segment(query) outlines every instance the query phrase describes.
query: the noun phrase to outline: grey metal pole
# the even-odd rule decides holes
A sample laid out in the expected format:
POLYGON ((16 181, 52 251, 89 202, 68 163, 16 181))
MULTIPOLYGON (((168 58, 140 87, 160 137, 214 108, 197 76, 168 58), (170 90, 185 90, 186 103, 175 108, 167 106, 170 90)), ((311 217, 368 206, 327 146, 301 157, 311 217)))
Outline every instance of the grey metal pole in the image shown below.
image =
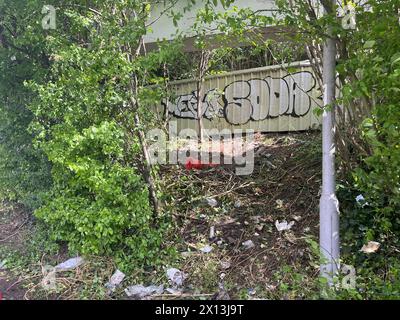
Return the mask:
MULTIPOLYGON (((323 150, 322 177, 322 192, 320 200, 320 246, 323 259, 320 270, 322 276, 326 278, 331 286, 332 285, 334 276, 338 274, 339 268, 339 206, 335 191, 335 146, 334 137, 335 133, 334 118, 335 84, 336 72, 335 74, 336 58, 336 43, 335 38, 331 37, 326 40, 324 45, 323 56, 323 71, 324 93, 324 107, 322 127, 322 146, 323 150)), ((332 8, 335 8, 336 0, 331 0, 332 8)), ((328 30, 328 35, 332 34, 331 30, 328 30)))

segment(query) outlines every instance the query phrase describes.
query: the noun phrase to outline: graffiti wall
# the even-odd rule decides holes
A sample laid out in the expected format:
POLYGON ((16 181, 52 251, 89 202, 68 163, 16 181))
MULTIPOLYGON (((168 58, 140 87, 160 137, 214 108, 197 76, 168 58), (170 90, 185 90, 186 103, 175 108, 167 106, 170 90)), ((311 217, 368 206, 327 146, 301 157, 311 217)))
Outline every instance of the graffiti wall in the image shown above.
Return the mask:
POLYGON ((173 82, 171 89, 174 94, 171 98, 162 102, 165 113, 167 107, 170 119, 177 121, 178 130, 189 128, 197 128, 197 102, 200 98, 205 129, 251 129, 264 132, 295 131, 317 128, 321 121, 315 114, 314 109, 319 108, 322 103, 321 94, 311 68, 307 63, 297 63, 290 66, 277 66, 246 70, 214 76, 206 78, 204 85, 204 96, 197 97, 196 82, 192 80, 173 82))

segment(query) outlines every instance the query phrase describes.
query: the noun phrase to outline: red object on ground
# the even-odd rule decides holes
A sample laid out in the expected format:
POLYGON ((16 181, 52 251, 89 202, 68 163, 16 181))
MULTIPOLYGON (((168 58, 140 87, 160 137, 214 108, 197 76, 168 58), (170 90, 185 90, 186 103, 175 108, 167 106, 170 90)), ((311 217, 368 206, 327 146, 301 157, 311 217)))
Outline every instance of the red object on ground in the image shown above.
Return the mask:
POLYGON ((194 169, 199 170, 214 167, 215 167, 219 164, 211 163, 202 163, 200 160, 189 157, 186 161, 185 167, 187 170, 191 170, 194 169))

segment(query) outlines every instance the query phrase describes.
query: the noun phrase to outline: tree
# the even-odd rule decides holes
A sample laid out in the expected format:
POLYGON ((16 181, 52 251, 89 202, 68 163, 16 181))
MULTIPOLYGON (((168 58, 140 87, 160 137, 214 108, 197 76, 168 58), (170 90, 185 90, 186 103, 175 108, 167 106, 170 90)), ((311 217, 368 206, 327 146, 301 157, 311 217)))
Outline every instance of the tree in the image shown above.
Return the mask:
POLYGON ((30 81, 28 87, 38 96, 29 106, 35 117, 31 125, 38 146, 45 153, 52 165, 53 186, 47 194, 44 205, 35 211, 35 215, 47 223, 55 239, 67 241, 71 250, 85 254, 105 254, 114 256, 120 261, 132 260, 130 267, 145 263, 155 264, 162 258, 160 254, 162 234, 166 227, 165 218, 159 210, 155 178, 155 169, 150 165, 144 132, 152 126, 151 107, 162 100, 164 78, 158 74, 161 66, 169 59, 174 59, 174 46, 162 46, 159 50, 143 55, 143 37, 147 31, 151 3, 130 0, 122 1, 99 0, 91 2, 90 6, 82 6, 77 2, 59 6, 57 22, 60 26, 46 38, 46 51, 51 61, 50 79, 46 82, 30 81))
POLYGON ((33 118, 33 114, 27 107, 33 97, 33 93, 24 86, 25 81, 33 80, 42 83, 47 80, 50 61, 45 52, 46 43, 45 39, 46 35, 41 26, 41 1, 30 1, 26 3, 5 0, 0 2, 0 151, 0 195, 1 199, 16 200, 24 204, 31 209, 37 208, 42 202, 42 194, 51 186, 50 165, 42 151, 33 147, 33 135, 28 129, 29 125, 33 118))

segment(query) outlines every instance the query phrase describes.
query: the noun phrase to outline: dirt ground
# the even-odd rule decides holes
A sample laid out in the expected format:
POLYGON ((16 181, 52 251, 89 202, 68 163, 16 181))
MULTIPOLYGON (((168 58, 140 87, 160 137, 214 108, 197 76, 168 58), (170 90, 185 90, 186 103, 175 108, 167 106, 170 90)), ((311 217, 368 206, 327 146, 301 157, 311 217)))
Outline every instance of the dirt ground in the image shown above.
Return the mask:
MULTIPOLYGON (((284 275, 276 276, 286 265, 296 270, 308 273, 311 277, 319 271, 312 264, 312 255, 307 240, 311 238, 317 239, 318 231, 318 206, 321 177, 320 132, 302 133, 258 135, 253 146, 255 154, 255 166, 252 174, 240 176, 235 174, 234 165, 220 165, 198 169, 189 169, 182 166, 166 166, 160 169, 166 192, 174 195, 175 202, 167 204, 167 208, 173 214, 176 225, 175 241, 182 258, 180 269, 188 275, 183 295, 192 298, 199 296, 217 299, 222 298, 256 299, 277 298, 300 298, 284 296, 276 290, 284 275), (286 222, 292 225, 290 230, 278 231, 277 224, 286 222)), ((34 222, 30 214, 26 213, 21 206, 4 205, 0 210, 0 245, 16 251, 22 252, 30 240, 34 222)), ((0 291, 4 299, 23 299, 36 298, 34 294, 27 295, 27 289, 37 286, 41 279, 40 273, 31 278, 27 284, 22 273, 0 268, 0 291)), ((69 284, 68 294, 39 297, 63 299, 76 296, 72 295, 74 281, 63 279, 69 284)), ((114 267, 107 262, 105 278, 111 276, 114 267)), ((69 255, 65 251, 54 259, 60 261, 69 255)), ((82 270, 73 276, 79 279, 82 270)), ((168 298, 167 294, 153 298, 168 298)), ((113 298, 124 298, 122 294, 113 298)))
MULTIPOLYGON (((5 247, 17 251, 23 251, 25 242, 28 237, 30 226, 32 222, 30 215, 26 212, 22 206, 13 206, 4 204, 0 209, 0 247, 5 247)), ((0 268, 0 294, 2 299, 11 300, 18 300, 23 299, 26 290, 20 286, 18 277, 16 277, 10 272, 4 268, 0 268)), ((3 261, 0 257, 0 266, 3 261)))
POLYGON ((213 279, 229 288, 228 292, 231 296, 248 298, 260 291, 264 297, 267 291, 274 291, 277 285, 275 273, 288 264, 295 269, 310 271, 311 275, 319 273, 317 269, 310 268, 311 253, 305 240, 318 235, 318 207, 321 178, 320 156, 318 148, 319 135, 315 133, 257 136, 255 147, 255 171, 250 175, 241 176, 235 175, 233 168, 218 167, 207 170, 192 171, 191 187, 196 186, 203 197, 217 200, 218 205, 214 207, 191 202, 192 207, 182 198, 183 205, 175 215, 181 226, 183 242, 182 250, 187 257, 186 272, 192 275, 194 266, 204 265, 206 269, 211 260, 201 250, 202 246, 209 245, 214 249, 208 255, 213 254, 218 263, 214 271, 220 276, 213 279), (291 230, 278 232, 275 224, 284 222, 293 223, 291 230), (210 230, 216 235, 210 239, 210 230), (250 244, 250 249, 245 246, 250 244))

